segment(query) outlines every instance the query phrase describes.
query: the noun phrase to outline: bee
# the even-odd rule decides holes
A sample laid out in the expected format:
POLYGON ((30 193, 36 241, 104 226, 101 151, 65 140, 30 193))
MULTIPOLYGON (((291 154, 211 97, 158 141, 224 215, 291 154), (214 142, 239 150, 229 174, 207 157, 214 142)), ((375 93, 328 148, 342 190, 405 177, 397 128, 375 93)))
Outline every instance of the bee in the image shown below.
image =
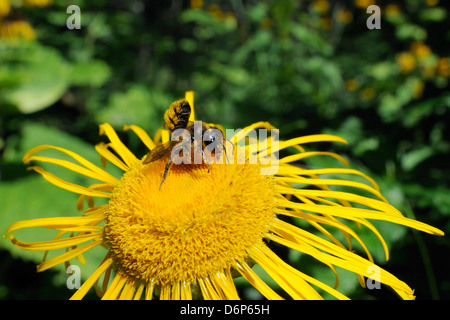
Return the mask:
POLYGON ((205 155, 204 151, 214 149, 217 143, 221 143, 224 151, 225 149, 223 135, 222 131, 213 126, 202 121, 198 121, 194 122, 189 120, 191 112, 191 108, 187 100, 182 99, 172 103, 166 111, 164 115, 164 127, 168 129, 172 135, 178 129, 185 129, 184 133, 189 134, 189 139, 184 139, 176 141, 172 140, 157 146, 151 150, 144 160, 142 164, 148 164, 160 159, 170 153, 171 153, 166 163, 161 183, 159 189, 160 190, 163 183, 167 176, 174 161, 174 156, 182 154, 188 150, 193 150, 202 154, 202 157, 208 165, 209 172, 209 164, 204 157, 205 155), (201 147, 198 151, 198 145, 195 140, 196 137, 202 137, 201 147), (197 150, 194 149, 197 144, 197 150))

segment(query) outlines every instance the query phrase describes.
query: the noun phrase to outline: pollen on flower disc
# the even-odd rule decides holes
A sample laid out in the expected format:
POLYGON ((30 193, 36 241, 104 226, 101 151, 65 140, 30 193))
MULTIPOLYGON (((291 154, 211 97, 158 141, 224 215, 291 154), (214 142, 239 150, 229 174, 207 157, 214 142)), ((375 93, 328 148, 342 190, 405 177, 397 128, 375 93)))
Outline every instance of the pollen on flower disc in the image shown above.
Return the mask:
POLYGON ((274 184, 272 176, 261 175, 261 166, 253 164, 212 164, 209 170, 207 165, 182 164, 173 166, 159 191, 166 158, 151 163, 143 165, 141 161, 126 172, 115 189, 109 203, 105 229, 105 237, 118 264, 131 275, 144 280, 162 284, 182 282, 194 283, 198 279, 233 266, 236 262, 247 257, 246 250, 260 242, 267 233, 274 218, 274 184))

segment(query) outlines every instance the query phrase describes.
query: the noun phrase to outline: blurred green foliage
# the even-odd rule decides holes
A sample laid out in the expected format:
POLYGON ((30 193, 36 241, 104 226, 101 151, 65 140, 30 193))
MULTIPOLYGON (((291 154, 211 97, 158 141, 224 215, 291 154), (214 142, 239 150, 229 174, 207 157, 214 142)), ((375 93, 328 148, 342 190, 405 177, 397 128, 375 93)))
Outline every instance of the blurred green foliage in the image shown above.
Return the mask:
MULTIPOLYGON (((23 219, 78 214, 75 209, 75 196, 49 184, 35 174, 28 173, 20 160, 26 151, 39 144, 55 144, 72 150, 99 164, 93 145, 99 141, 97 125, 107 121, 120 131, 124 124, 137 124, 152 134, 161 127, 163 112, 172 101, 184 96, 186 89, 196 92, 196 115, 203 120, 222 124, 227 128, 238 128, 259 121, 269 121, 280 129, 282 139, 308 134, 329 133, 345 137, 350 145, 331 147, 349 158, 354 166, 375 178, 387 198, 406 215, 431 224, 449 233, 450 198, 449 194, 450 128, 450 49, 449 14, 445 1, 431 0, 418 1, 324 0, 231 1, 181 0, 145 2, 141 0, 113 1, 92 1, 36 0, 12 1, 0 0, 0 226, 2 235, 10 223, 23 219), (381 7, 381 29, 368 30, 366 9, 371 3, 381 7), (81 29, 68 30, 66 8, 71 4, 77 4, 81 10, 81 29)), ((391 259, 385 267, 414 288, 418 299, 450 298, 450 279, 447 272, 450 243, 447 237, 439 238, 421 234, 391 224, 376 223, 391 249, 391 259)), ((51 271, 53 290, 49 290, 41 275, 34 275, 26 261, 39 262, 43 254, 17 250, 4 238, 0 243, 0 299, 31 298, 64 298, 72 294, 64 287, 65 275, 51 271)), ((298 253, 285 251, 284 256, 291 264, 332 285, 335 277, 329 270, 298 253)), ((341 271, 340 290, 354 298, 393 298, 391 292, 360 289, 355 276, 341 271)), ((384 257, 381 246, 371 232, 361 229, 362 237, 373 250, 377 261, 382 264, 384 257)), ((123 133, 121 137, 140 157, 147 152, 134 136, 123 133)), ((101 258, 101 253, 94 253, 82 273, 88 276, 101 258)), ((337 163, 324 159, 314 159, 307 165, 335 167, 337 163)), ((79 177, 61 172, 78 184, 88 183, 79 177)), ((28 234, 28 240, 44 240, 42 233, 28 234)), ((250 288, 243 287, 244 297, 257 297, 250 288)))

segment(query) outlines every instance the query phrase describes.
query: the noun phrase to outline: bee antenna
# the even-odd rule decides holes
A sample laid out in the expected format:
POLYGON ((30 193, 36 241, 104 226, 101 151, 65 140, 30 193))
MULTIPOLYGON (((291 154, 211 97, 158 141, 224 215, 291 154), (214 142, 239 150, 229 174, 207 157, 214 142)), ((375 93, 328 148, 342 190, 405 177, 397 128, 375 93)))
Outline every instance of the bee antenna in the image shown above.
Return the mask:
MULTIPOLYGON (((226 157, 227 159, 228 164, 229 162, 229 161, 226 150, 225 144, 222 143, 223 147, 223 149, 225 152, 226 157)), ((235 147, 233 143, 228 139, 225 139, 225 141, 229 141, 233 147, 233 152, 232 152, 234 156, 234 147, 235 147)))
POLYGON ((231 140, 227 139, 224 140, 230 142, 233 147, 233 153, 234 155, 234 150, 235 146, 231 140))
POLYGON ((226 149, 224 144, 222 142, 223 149, 225 153, 227 161, 227 163, 230 163, 228 158, 226 149))

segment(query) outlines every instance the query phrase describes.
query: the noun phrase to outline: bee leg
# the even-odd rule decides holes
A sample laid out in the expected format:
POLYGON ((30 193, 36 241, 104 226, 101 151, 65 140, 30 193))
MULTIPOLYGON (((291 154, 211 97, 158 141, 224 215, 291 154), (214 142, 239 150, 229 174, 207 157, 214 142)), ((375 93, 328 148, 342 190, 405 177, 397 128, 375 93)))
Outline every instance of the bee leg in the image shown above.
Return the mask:
POLYGON ((206 153, 205 155, 204 153, 205 157, 204 156, 205 163, 208 167, 208 173, 210 173, 211 165, 208 160, 206 156, 206 153))
POLYGON ((204 162, 208 167, 208 173, 210 172, 211 166, 211 165, 208 160, 206 153, 205 154, 204 150, 202 150, 202 157, 204 162))
POLYGON ((160 185, 159 190, 161 190, 162 185, 167 176, 171 166, 172 166, 173 163, 172 158, 173 157, 169 157, 169 158, 166 163, 164 172, 162 180, 160 185))

